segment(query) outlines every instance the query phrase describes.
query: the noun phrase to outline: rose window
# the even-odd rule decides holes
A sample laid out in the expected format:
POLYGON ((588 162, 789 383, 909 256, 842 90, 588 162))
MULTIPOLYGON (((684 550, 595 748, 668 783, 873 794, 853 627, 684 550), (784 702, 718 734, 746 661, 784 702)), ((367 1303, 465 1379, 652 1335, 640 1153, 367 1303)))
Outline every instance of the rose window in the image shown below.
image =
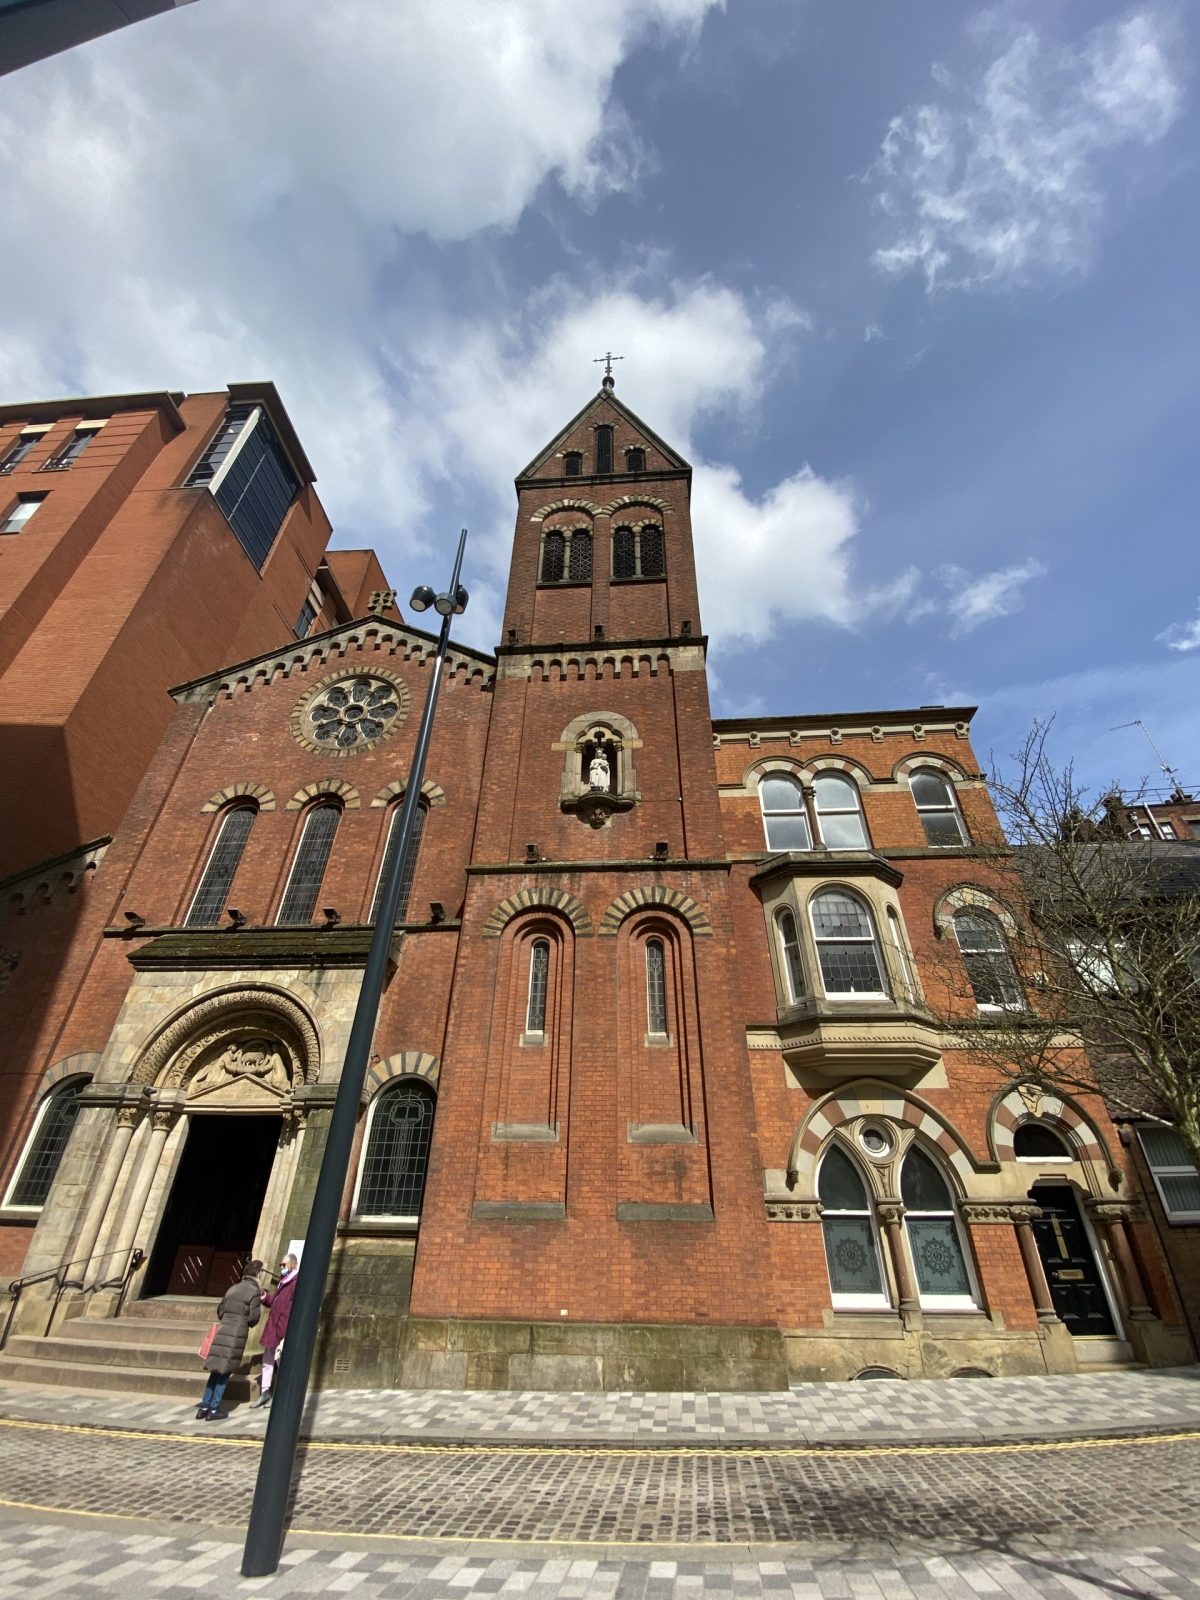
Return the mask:
POLYGON ((311 737, 317 745, 346 750, 367 745, 381 737, 401 710, 395 684, 367 676, 339 682, 323 693, 310 708, 311 737))

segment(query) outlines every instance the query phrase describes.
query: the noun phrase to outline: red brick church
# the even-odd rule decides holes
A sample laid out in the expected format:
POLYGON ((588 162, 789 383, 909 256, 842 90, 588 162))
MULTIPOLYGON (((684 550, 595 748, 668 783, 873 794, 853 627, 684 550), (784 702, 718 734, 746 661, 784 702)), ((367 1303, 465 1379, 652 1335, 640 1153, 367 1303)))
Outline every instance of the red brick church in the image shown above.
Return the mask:
MULTIPOLYGON (((610 379, 521 474, 502 639, 493 653, 452 647, 421 796, 324 1320, 319 1381, 363 1386, 742 1389, 884 1372, 904 1377, 1072 1371, 1083 1364, 1186 1361, 1191 1351, 1157 1241, 1104 1108, 1000 1084, 935 1026, 923 998, 948 950, 965 964, 980 1009, 1022 1003, 978 847, 996 839, 996 824, 969 737, 970 707, 712 719, 692 541, 690 466, 617 398, 610 379)), ((271 1261, 302 1236, 433 658, 432 635, 404 623, 370 553, 331 552, 310 469, 274 390, 240 385, 222 397, 118 397, 106 429, 153 412, 141 504, 105 525, 118 567, 159 537, 154 651, 131 637, 116 702, 147 736, 120 769, 130 789, 123 817, 71 833, 45 798, 36 827, 62 849, 22 861, 0 888, 0 1027, 6 1042, 0 1251, 22 1290, 2 1373, 43 1376, 71 1335, 77 1360, 97 1322, 209 1304, 251 1252, 271 1261), (163 678, 198 613, 208 629, 191 654, 204 665, 163 678), (227 595, 243 621, 221 633, 227 595), (200 588, 177 580, 189 560, 200 588)), ((63 402, 48 429, 34 407, 0 412, 0 491, 19 489, 0 556, 35 542, 61 485, 38 464, 75 424, 63 402)), ((57 646, 72 661, 88 615, 57 646)))

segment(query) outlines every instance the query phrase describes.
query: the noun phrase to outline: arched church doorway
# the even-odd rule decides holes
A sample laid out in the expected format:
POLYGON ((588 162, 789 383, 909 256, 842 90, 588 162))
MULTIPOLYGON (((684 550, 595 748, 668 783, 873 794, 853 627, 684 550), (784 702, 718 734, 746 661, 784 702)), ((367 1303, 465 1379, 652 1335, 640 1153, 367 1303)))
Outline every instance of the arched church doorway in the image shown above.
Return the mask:
POLYGON ((162 1294, 218 1297, 238 1279, 251 1256, 268 1183, 283 1128, 282 1115, 228 1115, 194 1113, 189 1116, 186 1139, 144 1281, 143 1298, 162 1294))

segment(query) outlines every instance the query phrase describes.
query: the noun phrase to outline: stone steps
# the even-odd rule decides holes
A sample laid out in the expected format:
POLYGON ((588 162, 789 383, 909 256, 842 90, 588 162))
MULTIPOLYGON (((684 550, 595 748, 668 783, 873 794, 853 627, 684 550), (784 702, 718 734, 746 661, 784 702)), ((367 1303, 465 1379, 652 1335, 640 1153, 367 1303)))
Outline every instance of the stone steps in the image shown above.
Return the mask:
MULTIPOLYGON (((69 1364, 45 1360, 14 1357, 0 1354, 0 1381, 16 1383, 183 1399, 198 1404, 207 1375, 198 1361, 188 1370, 171 1371, 79 1363, 69 1364)), ((244 1403, 257 1396, 257 1386, 245 1374, 236 1374, 230 1378, 223 1404, 244 1403)))
MULTIPOLYGON (((130 1303, 118 1319, 70 1318, 48 1336, 11 1335, 0 1359, 0 1380, 4 1381, 199 1399, 206 1375, 196 1350, 216 1314, 217 1301, 163 1297, 130 1303)), ((252 1328, 241 1370, 231 1378, 227 1392, 228 1402, 245 1401, 258 1392, 252 1378, 261 1363, 261 1351, 252 1328)))

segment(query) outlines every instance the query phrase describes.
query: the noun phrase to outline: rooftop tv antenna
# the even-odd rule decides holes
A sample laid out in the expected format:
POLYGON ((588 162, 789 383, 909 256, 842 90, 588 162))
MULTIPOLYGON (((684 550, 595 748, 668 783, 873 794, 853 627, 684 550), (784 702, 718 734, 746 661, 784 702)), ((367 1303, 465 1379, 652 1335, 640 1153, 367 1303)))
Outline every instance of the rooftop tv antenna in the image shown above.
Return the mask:
POLYGON ((1177 772, 1167 762, 1143 721, 1138 718, 1124 724, 1116 725, 1108 731, 1120 731, 1134 727, 1140 729, 1150 745, 1154 753, 1161 771, 1169 779, 1174 791, 1181 792, 1182 788, 1177 772))

